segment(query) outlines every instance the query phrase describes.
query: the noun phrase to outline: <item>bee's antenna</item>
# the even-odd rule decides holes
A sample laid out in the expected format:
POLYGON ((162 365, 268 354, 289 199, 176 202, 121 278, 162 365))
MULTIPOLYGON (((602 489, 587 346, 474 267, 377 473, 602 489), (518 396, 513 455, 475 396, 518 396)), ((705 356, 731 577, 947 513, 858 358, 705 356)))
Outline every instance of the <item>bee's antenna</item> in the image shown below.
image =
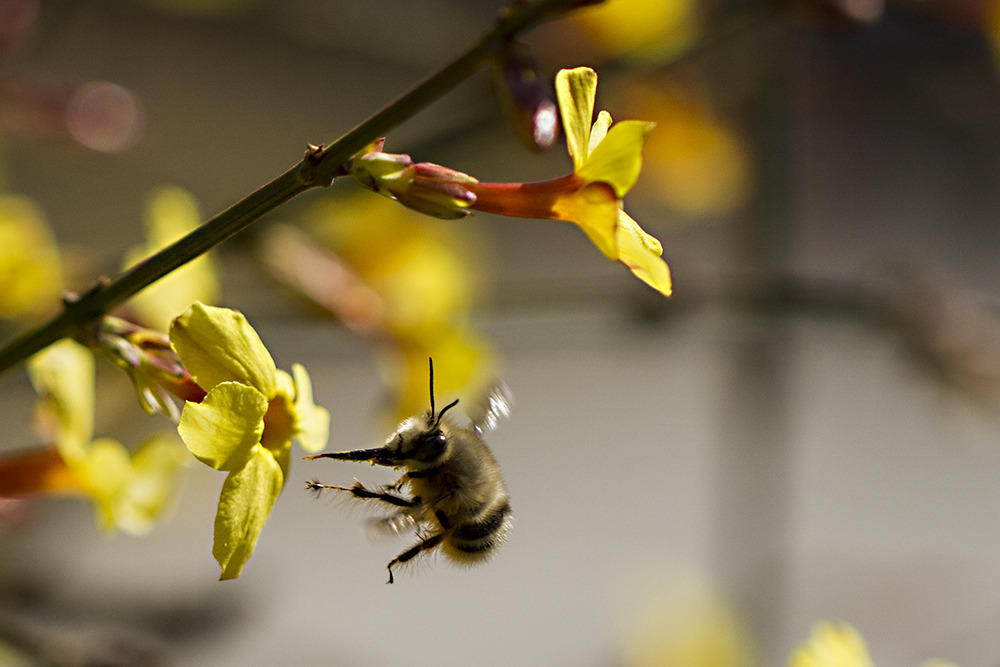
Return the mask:
POLYGON ((433 361, 432 357, 429 357, 429 377, 430 393, 431 417, 432 421, 435 417, 435 401, 434 390, 433 367, 433 361))
POLYGON ((442 417, 446 412, 457 404, 460 401, 457 399, 443 408, 440 413, 435 415, 435 398, 434 391, 433 368, 433 359, 429 357, 430 396, 430 402, 431 406, 430 419, 436 428, 440 423, 442 417))
POLYGON ((440 425, 441 419, 446 412, 453 407, 459 403, 459 399, 457 399, 445 406, 437 416, 435 422, 435 426, 440 425))

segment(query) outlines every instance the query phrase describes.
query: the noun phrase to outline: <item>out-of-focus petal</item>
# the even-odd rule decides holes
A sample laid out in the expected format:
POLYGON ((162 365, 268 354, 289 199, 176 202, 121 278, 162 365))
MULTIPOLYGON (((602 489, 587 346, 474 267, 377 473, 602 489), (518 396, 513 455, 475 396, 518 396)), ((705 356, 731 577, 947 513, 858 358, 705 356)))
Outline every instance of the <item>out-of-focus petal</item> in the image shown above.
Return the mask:
POLYGON ((809 640, 792 654, 789 661, 790 667, 875 667, 863 638, 853 627, 844 623, 835 624, 827 623, 819 623, 812 629, 809 640))
POLYGON ((431 339, 402 341, 399 355, 387 356, 383 372, 386 382, 396 386, 397 409, 392 418, 396 422, 429 409, 428 358, 433 358, 435 394, 440 397, 439 404, 444 403, 443 397, 459 397, 467 413, 486 397, 491 386, 496 380, 496 355, 489 343, 473 332, 452 328, 431 339))
MULTIPOLYGON (((210 303, 217 300, 220 290, 212 258, 208 255, 202 255, 149 286, 130 299, 129 306, 144 325, 163 331, 167 329, 172 319, 196 301, 210 303)), ((196 228, 201 223, 201 215, 195 198, 187 191, 179 187, 167 186, 153 190, 147 201, 145 215, 148 243, 130 250, 123 263, 125 267, 131 266, 179 239, 196 228)))
POLYGON ((119 493, 132 481, 133 473, 128 450, 121 443, 109 438, 101 438, 93 441, 84 459, 77 464, 86 489, 95 504, 99 526, 108 530, 115 528, 115 519, 119 493))
POLYGON ((571 19, 585 30, 589 39, 601 50, 606 58, 667 59, 689 47, 698 36, 700 29, 697 11, 700 4, 690 0, 609 0, 600 5, 577 13, 571 19))
POLYGON ((43 315, 55 308, 59 302, 59 295, 64 286, 58 250, 41 210, 27 197, 9 194, 0 194, 0 317, 33 317, 43 315))
POLYGON ((311 380, 305 368, 299 364, 292 364, 292 371, 295 388, 295 411, 298 419, 296 436, 302 448, 311 453, 321 451, 329 439, 330 415, 326 409, 314 404, 311 380))
POLYGON ((134 535, 144 535, 151 530, 155 521, 159 519, 175 496, 178 473, 188 458, 183 446, 174 434, 159 434, 147 439, 132 456, 132 472, 131 481, 123 490, 117 504, 115 523, 122 531, 134 535))
POLYGON ((69 462, 82 460, 93 435, 94 395, 94 357, 88 349, 70 339, 63 339, 34 355, 28 362, 29 377, 41 400, 36 414, 47 437, 55 440, 61 456, 69 462))

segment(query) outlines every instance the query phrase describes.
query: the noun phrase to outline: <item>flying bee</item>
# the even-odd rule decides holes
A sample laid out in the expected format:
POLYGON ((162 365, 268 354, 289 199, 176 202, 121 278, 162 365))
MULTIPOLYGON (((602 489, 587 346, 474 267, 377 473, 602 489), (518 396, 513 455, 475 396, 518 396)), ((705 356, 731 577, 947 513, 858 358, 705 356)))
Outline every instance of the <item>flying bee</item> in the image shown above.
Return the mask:
POLYGON ((319 492, 330 490, 348 493, 358 500, 372 500, 392 507, 396 512, 376 521, 374 528, 395 534, 413 530, 420 540, 388 562, 389 584, 394 583, 393 568, 437 547, 454 563, 472 566, 490 559, 506 539, 513 523, 509 497, 498 465, 481 434, 495 427, 498 418, 509 414, 510 402, 506 387, 500 383, 493 388, 468 426, 459 425, 445 414, 458 404, 457 399, 435 412, 433 365, 430 361, 430 412, 405 419, 381 448, 318 454, 306 459, 328 458, 337 460, 363 462, 406 470, 397 481, 389 485, 372 488, 357 480, 349 487, 324 484, 314 480, 307 482, 307 488, 319 492))

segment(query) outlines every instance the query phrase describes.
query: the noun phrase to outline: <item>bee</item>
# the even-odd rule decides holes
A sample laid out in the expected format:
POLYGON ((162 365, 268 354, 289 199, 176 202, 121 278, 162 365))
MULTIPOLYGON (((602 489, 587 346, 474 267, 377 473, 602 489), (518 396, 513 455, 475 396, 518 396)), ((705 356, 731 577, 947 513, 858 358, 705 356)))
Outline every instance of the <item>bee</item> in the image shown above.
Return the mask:
POLYGON ((329 490, 351 494, 355 499, 380 503, 395 509, 393 513, 374 522, 374 529, 393 534, 415 531, 419 540, 388 563, 388 585, 394 582, 393 567, 438 548, 453 562, 463 565, 479 564, 492 557, 507 538, 512 525, 512 513, 507 490, 498 464, 482 437, 484 430, 492 430, 500 417, 509 415, 510 398, 505 386, 499 382, 490 392, 470 424, 466 426, 457 424, 447 413, 459 403, 457 399, 436 412, 434 395, 433 360, 430 364, 430 412, 405 419, 380 448, 309 455, 308 460, 323 458, 370 463, 405 470, 397 481, 389 485, 372 488, 357 480, 349 487, 324 484, 314 480, 307 482, 307 488, 318 493, 329 490))

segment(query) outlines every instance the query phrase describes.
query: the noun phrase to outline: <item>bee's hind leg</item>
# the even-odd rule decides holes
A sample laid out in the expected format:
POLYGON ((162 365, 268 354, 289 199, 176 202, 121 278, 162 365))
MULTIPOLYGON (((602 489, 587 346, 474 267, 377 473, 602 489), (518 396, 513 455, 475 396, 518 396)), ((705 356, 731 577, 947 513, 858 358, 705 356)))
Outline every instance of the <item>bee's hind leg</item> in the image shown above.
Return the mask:
POLYGON ((438 546, 447 534, 447 532, 443 531, 431 535, 425 538, 393 559, 387 566, 389 574, 388 584, 394 583, 393 570, 394 566, 408 561, 425 551, 432 549, 438 546))

